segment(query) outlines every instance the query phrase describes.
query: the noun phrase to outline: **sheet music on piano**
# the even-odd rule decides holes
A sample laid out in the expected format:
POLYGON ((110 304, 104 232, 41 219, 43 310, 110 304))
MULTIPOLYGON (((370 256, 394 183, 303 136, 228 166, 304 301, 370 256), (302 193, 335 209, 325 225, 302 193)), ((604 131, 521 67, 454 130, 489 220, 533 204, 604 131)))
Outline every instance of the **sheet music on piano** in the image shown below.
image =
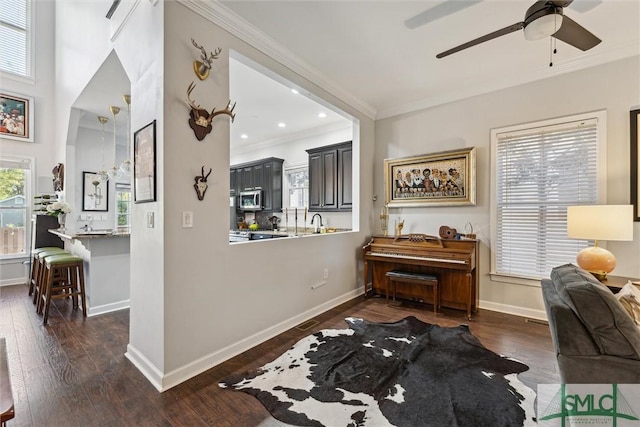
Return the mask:
MULTIPOLYGON (((470 320, 472 312, 477 312, 479 294, 478 290, 479 280, 478 268, 479 258, 478 241, 473 239, 440 239, 439 237, 422 234, 411 234, 399 237, 385 236, 374 236, 363 249, 365 285, 365 297, 370 292, 384 294, 386 289, 386 272, 393 270, 402 270, 434 275, 438 275, 440 306, 465 310, 470 320)), ((398 284, 398 297, 403 298, 430 300, 424 298, 426 292, 416 286, 398 284)))

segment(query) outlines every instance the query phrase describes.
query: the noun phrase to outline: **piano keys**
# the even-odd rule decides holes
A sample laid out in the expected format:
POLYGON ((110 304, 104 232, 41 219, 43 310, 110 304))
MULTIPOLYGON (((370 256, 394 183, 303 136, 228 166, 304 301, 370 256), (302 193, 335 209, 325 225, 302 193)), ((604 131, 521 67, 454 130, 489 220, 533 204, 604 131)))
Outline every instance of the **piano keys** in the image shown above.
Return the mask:
MULTIPOLYGON (((478 271, 479 259, 478 241, 470 239, 444 239, 424 234, 409 234, 396 237, 390 236, 375 236, 363 247, 365 290, 365 297, 370 293, 385 294, 385 274, 391 270, 401 270, 438 276, 440 300, 440 306, 465 310, 468 318, 477 311, 479 299, 478 287, 479 283, 479 275, 478 271)), ((423 289, 418 285, 398 284, 397 294, 400 298, 430 300, 430 295, 425 299, 425 292, 433 292, 429 289, 423 289)))

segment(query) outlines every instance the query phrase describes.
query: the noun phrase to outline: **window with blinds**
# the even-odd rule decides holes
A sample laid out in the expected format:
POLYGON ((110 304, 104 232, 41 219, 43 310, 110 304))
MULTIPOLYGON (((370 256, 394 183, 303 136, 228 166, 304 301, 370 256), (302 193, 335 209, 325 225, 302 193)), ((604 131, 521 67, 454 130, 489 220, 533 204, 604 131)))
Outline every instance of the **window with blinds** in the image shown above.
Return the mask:
POLYGON ((494 247, 492 253, 492 274, 532 279, 548 277, 552 267, 575 261, 576 254, 590 242, 567 239, 567 206, 599 203, 603 193, 599 185, 605 162, 600 160, 603 150, 598 146, 602 142, 605 117, 603 113, 594 114, 497 130, 492 131, 493 183, 492 223, 494 232, 494 247))
POLYGON ((30 0, 2 0, 2 7, 0 7, 0 71, 8 72, 14 74, 27 77, 31 76, 30 52, 31 48, 31 6, 33 2, 30 0))

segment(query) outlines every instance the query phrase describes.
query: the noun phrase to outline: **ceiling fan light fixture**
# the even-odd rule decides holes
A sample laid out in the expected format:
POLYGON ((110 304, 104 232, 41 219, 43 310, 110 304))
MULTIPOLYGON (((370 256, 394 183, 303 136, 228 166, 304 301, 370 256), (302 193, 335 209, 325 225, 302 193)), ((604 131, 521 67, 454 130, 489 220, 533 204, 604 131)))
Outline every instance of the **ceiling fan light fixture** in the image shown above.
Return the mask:
POLYGON ((542 39, 551 36, 559 30, 562 24, 563 14, 552 13, 542 16, 527 24, 524 28, 524 33, 525 39, 530 41, 542 39))

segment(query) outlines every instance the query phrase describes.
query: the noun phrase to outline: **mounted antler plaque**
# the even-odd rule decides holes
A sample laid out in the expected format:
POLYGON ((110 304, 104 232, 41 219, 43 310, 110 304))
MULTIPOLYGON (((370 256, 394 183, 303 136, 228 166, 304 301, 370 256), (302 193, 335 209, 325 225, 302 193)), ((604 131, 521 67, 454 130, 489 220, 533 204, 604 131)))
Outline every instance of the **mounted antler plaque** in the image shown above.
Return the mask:
POLYGON ((204 166, 202 166, 201 171, 201 175, 194 178, 195 182, 194 186, 198 199, 198 200, 202 201, 208 188, 207 180, 209 176, 212 172, 212 168, 205 176, 204 170, 204 166))
POLYGON ((214 107, 211 113, 201 107, 192 100, 190 96, 195 86, 194 81, 188 86, 186 100, 188 105, 191 109, 190 114, 189 124, 198 140, 201 141, 212 131, 212 121, 214 117, 221 114, 225 114, 230 116, 233 123, 235 116, 233 112, 236 104, 231 105, 231 101, 230 100, 224 110, 218 111, 214 107))
POLYGON ((197 42, 191 37, 191 41, 194 47, 195 47, 201 51, 201 61, 195 60, 193 64, 194 71, 200 80, 205 80, 209 76, 210 70, 212 66, 213 60, 217 59, 222 49, 218 47, 214 52, 207 53, 203 46, 197 44, 197 42))

